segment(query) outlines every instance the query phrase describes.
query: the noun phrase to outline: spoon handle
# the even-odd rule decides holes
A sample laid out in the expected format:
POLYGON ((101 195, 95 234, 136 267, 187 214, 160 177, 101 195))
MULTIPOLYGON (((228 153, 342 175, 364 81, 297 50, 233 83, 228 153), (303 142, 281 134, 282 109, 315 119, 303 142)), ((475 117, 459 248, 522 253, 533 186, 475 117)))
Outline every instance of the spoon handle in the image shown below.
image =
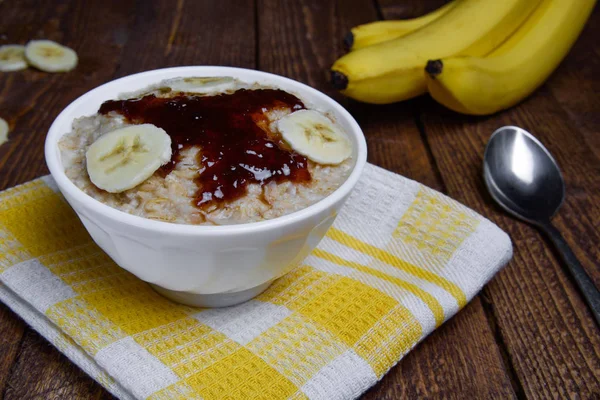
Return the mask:
POLYGON ((559 231, 548 221, 540 225, 542 229, 548 236, 557 248, 587 303, 590 308, 597 323, 600 327, 600 293, 597 288, 576 257, 572 250, 559 231))

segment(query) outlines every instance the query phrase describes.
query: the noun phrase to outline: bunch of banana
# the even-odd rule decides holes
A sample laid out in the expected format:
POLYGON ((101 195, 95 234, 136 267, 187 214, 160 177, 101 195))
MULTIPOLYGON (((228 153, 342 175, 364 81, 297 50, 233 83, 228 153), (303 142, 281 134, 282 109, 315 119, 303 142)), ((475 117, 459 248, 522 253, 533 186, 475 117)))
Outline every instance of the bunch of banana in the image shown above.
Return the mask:
POLYGON ((517 30, 542 1, 540 0, 458 0, 430 22, 403 36, 352 51, 336 61, 332 67, 332 83, 346 95, 364 102, 379 104, 396 102, 420 95, 427 91, 424 69, 429 60, 457 56, 471 56, 480 57, 489 54, 517 30))
POLYGON ((49 40, 34 40, 29 42, 26 46, 18 45, 6 45, 0 46, 0 71, 4 72, 21 70, 26 68, 30 65, 35 67, 40 70, 48 72, 64 72, 72 70, 78 64, 78 58, 76 53, 71 49, 49 40))
POLYGON ((438 102, 457 112, 479 115, 491 114, 515 105, 529 95, 546 80, 564 58, 579 35, 595 4, 595 0, 544 0, 520 29, 510 38, 487 57, 453 57, 428 62, 426 78, 429 92, 438 102))

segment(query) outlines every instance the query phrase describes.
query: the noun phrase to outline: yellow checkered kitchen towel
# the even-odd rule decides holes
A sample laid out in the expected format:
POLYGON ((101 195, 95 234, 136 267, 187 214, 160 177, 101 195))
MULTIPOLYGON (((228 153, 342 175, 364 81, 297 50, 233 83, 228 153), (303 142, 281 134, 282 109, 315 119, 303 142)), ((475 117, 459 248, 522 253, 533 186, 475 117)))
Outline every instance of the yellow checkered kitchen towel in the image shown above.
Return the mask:
POLYGON ((116 265, 94 243, 48 176, 0 193, 0 299, 109 391, 122 399, 349 399, 357 397, 378 380, 425 336, 461 309, 510 258, 513 251, 508 236, 492 223, 462 205, 422 185, 368 164, 360 181, 324 240, 297 269, 276 281, 266 292, 245 304, 223 309, 202 309, 175 304, 155 293, 148 285, 116 265))

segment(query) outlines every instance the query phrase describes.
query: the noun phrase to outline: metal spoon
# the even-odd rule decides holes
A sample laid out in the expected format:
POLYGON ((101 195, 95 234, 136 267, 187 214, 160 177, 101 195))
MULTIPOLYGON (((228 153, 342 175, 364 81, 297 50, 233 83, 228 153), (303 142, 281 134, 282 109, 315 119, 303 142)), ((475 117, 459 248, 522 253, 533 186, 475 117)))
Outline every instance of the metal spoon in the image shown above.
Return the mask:
POLYGON ((577 285, 581 291, 597 322, 600 326, 600 293, 558 230, 551 224, 550 220, 560 207, 565 197, 565 185, 558 165, 547 149, 530 133, 518 127, 506 126, 495 131, 487 144, 484 155, 484 178, 488 189, 495 201, 507 211, 515 216, 540 228, 551 240, 557 248, 577 285))

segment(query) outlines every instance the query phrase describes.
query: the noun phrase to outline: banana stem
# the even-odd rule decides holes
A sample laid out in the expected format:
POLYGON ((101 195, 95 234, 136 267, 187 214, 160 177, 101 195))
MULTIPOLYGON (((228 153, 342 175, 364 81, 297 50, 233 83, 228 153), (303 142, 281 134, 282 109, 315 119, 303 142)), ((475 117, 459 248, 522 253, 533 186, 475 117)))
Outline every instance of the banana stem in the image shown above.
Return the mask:
POLYGON ((425 70, 431 77, 435 79, 436 76, 441 74, 443 70, 443 64, 442 60, 437 59, 439 60, 429 60, 426 65, 425 70))
POLYGON ((331 71, 331 82, 334 88, 338 90, 345 90, 347 87, 349 82, 348 77, 344 74, 338 71, 331 71))

